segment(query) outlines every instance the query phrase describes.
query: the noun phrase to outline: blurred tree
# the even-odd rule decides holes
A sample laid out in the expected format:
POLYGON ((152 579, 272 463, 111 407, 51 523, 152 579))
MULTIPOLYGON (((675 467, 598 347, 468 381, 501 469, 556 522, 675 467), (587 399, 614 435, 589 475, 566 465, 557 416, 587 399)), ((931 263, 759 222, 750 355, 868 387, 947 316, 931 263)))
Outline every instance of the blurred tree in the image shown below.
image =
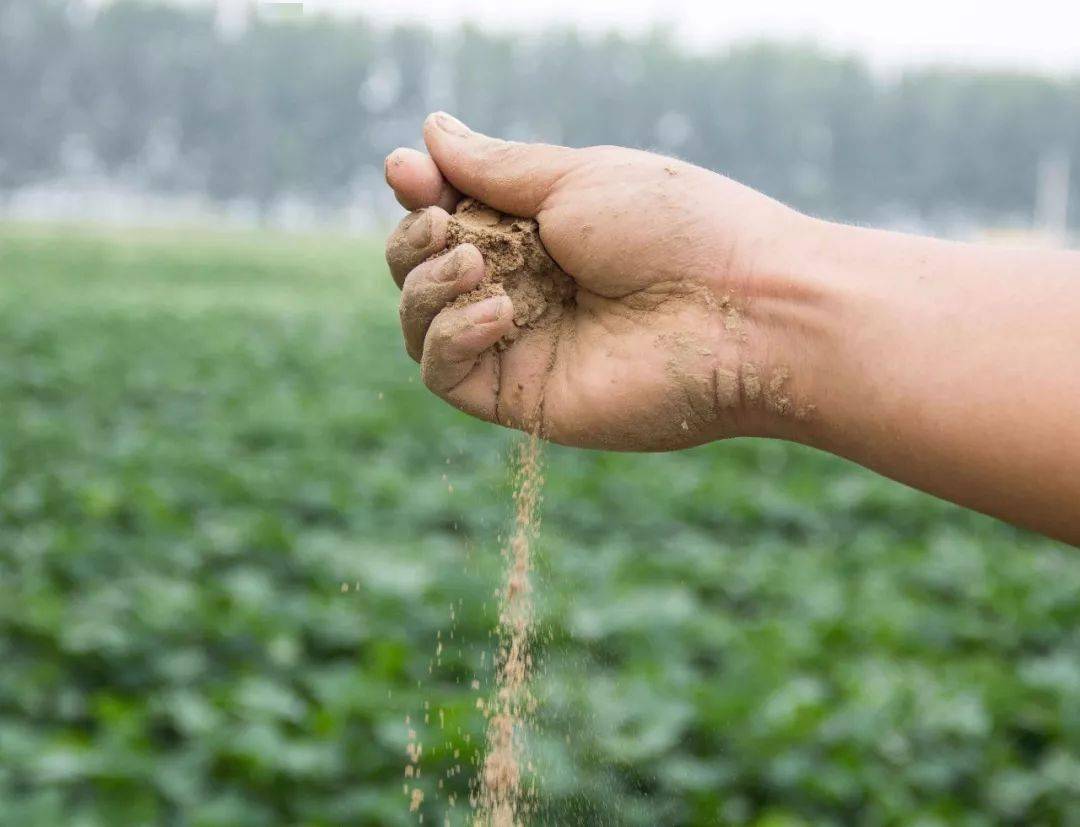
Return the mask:
POLYGON ((613 35, 597 38, 558 28, 532 36, 484 33, 472 26, 439 36, 419 27, 372 28, 360 20, 305 19, 257 22, 223 37, 211 10, 123 0, 94 13, 74 0, 2 0, 0 15, 0 190, 92 169, 151 190, 197 191, 219 199, 245 198, 265 209, 288 194, 338 206, 355 196, 356 183, 375 174, 385 153, 397 145, 418 143, 418 121, 433 108, 452 109, 479 128, 521 139, 537 138, 574 144, 618 143, 655 149, 715 168, 803 209, 838 218, 872 220, 887 216, 1025 221, 1032 215, 1039 160, 1051 150, 1080 166, 1080 85, 1075 81, 1015 73, 928 69, 910 70, 894 80, 874 76, 860 60, 801 45, 749 44, 706 55, 683 53, 663 28, 635 40, 613 35))

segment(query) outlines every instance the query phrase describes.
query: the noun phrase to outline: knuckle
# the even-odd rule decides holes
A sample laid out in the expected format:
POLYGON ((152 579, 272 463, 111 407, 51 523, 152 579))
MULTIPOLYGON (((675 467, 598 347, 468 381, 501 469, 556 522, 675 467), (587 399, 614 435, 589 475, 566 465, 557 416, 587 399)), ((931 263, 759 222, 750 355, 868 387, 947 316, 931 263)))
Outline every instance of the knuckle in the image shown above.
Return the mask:
POLYGON ((460 335, 462 327, 451 314, 439 314, 429 326, 425 339, 424 349, 425 353, 434 362, 444 365, 454 365, 470 357, 469 348, 460 335))
POLYGON ((437 362, 426 352, 420 362, 421 371, 420 371, 422 383, 430 390, 438 394, 442 391, 442 387, 439 381, 439 370, 437 362))
POLYGON ((404 288, 401 299, 398 306, 398 314, 403 330, 407 331, 409 325, 414 315, 412 305, 404 288))
POLYGON ((399 311, 404 318, 407 311, 412 308, 416 302, 417 286, 417 279, 420 277, 418 273, 419 268, 414 268, 405 275, 402 285, 401 299, 399 305, 399 311))
POLYGON ((428 330, 426 338, 426 346, 431 350, 432 356, 444 360, 450 356, 455 339, 453 329, 442 316, 437 316, 432 322, 428 330))
POLYGON ((385 250, 386 261, 392 273, 400 286, 412 263, 404 241, 404 233, 398 228, 391 233, 387 240, 385 250))
POLYGON ((487 147, 484 155, 488 161, 500 163, 510 161, 520 157, 523 145, 515 142, 499 140, 492 140, 487 147))
POLYGON ((536 153, 537 145, 511 141, 495 140, 482 155, 482 163, 496 167, 513 169, 520 168, 526 168, 535 164, 537 157, 536 153))
POLYGON ((418 347, 413 338, 407 330, 403 330, 403 343, 406 354, 413 360, 417 362, 421 362, 422 353, 422 349, 418 347))
POLYGON ((419 361, 424 348, 424 335, 425 329, 424 321, 418 313, 414 303, 409 302, 404 295, 398 309, 400 324, 406 351, 415 361, 419 361))
POLYGON ((433 378, 431 366, 427 359, 422 359, 420 362, 420 375, 422 384, 430 390, 434 391, 433 378))
POLYGON ((407 286, 402 295, 402 300, 399 306, 399 314, 403 327, 408 330, 416 329, 426 330, 435 316, 447 304, 447 297, 445 293, 438 285, 426 284, 407 286))

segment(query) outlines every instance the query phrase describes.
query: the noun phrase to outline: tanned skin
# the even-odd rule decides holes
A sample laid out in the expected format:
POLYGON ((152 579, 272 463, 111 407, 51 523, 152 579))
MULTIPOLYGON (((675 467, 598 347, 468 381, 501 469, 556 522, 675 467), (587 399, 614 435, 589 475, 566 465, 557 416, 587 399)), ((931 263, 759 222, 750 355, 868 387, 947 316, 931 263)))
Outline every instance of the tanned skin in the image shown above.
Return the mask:
POLYGON ((430 390, 467 413, 514 428, 534 428, 556 443, 613 450, 672 450, 737 435, 787 439, 836 453, 908 485, 1071 543, 1080 545, 1080 253, 1063 251, 1009 250, 838 225, 808 217, 717 173, 663 156, 617 147, 572 148, 507 142, 481 135, 442 112, 423 124, 428 154, 401 148, 387 157, 386 178, 402 205, 413 211, 389 237, 387 262, 402 292, 405 343, 430 390), (510 301, 502 296, 464 307, 448 305, 479 282, 484 268, 479 250, 466 244, 445 256, 447 214, 465 194, 507 213, 536 219, 548 253, 577 281, 578 292, 555 337, 521 337, 507 350, 492 347, 513 325, 510 301))

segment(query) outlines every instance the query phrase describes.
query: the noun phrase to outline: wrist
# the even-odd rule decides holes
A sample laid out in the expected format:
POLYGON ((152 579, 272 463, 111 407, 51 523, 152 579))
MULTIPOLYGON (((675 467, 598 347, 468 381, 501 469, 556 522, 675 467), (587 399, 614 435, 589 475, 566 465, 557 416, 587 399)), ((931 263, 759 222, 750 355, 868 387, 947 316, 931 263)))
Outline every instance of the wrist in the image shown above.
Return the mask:
POLYGON ((770 231, 751 246, 742 278, 744 297, 742 304, 746 322, 742 333, 738 369, 743 416, 741 431, 747 435, 774 437, 816 446, 835 397, 829 388, 830 366, 835 364, 842 339, 843 291, 826 257, 844 228, 785 208, 770 224, 770 231))

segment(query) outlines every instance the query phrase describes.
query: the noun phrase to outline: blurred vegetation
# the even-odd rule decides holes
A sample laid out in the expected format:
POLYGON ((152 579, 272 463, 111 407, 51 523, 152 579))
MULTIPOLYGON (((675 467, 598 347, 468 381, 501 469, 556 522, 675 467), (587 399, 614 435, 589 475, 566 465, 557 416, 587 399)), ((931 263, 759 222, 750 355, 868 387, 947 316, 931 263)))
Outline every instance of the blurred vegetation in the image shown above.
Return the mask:
MULTIPOLYGON (((386 825, 415 823, 402 792, 408 715, 421 740, 425 824, 461 823, 483 721, 474 700, 488 688, 499 536, 511 514, 506 457, 512 435, 466 419, 426 393, 399 344, 392 286, 376 243, 332 238, 93 232, 71 228, 0 227, 0 823, 7 825, 386 825)), ((799 825, 1076 824, 1080 805, 1080 560, 1061 546, 939 502, 828 456, 772 441, 732 441, 674 455, 637 456, 550 449, 539 559, 544 638, 535 749, 542 823, 799 825)))
MULTIPOLYGON (((1080 169, 1080 79, 929 66, 881 77, 857 58, 799 45, 749 44, 702 54, 685 54, 662 31, 639 39, 586 37, 569 30, 494 36, 469 27, 439 35, 420 27, 377 28, 360 19, 319 18, 273 23, 257 19, 244 31, 218 30, 212 10, 124 0, 94 13, 84 0, 1 0, 0 22, 0 191, 59 177, 100 176, 151 191, 204 194, 223 201, 241 200, 265 211, 288 196, 341 207, 382 193, 382 161, 395 146, 417 144, 421 119, 433 109, 451 110, 475 127, 502 136, 580 145, 612 143, 660 150, 718 170, 795 206, 826 216, 862 221, 1026 224, 1032 218, 1040 161, 1069 158, 1080 169)), ((1072 193, 1080 201, 1080 174, 1072 193)))

